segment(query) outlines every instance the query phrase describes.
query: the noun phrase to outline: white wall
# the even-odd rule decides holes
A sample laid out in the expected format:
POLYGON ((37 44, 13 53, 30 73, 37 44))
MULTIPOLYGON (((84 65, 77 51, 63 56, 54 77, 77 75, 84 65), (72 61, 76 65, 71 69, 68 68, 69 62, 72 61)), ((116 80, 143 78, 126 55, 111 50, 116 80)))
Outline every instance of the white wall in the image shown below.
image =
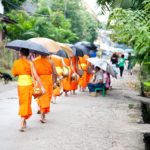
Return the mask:
POLYGON ((3 0, 0 0, 0 14, 3 14, 4 12, 4 8, 1 1, 3 0))

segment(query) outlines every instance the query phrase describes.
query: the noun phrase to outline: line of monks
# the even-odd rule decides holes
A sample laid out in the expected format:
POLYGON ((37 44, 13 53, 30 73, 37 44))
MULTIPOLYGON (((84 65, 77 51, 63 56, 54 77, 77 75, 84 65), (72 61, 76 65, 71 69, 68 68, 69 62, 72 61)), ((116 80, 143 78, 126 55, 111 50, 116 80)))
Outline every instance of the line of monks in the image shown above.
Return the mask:
POLYGON ((26 124, 26 120, 32 115, 32 110, 31 105, 33 89, 33 78, 38 82, 43 92, 43 95, 36 99, 40 110, 41 116, 40 120, 42 124, 46 122, 46 117, 45 117, 48 112, 50 112, 50 107, 52 98, 56 99, 57 96, 61 96, 63 92, 64 92, 67 96, 69 91, 73 91, 73 95, 78 88, 79 87, 83 90, 85 89, 90 80, 93 75, 92 72, 89 71, 92 66, 91 65, 87 60, 88 56, 79 57, 75 56, 70 58, 63 58, 55 55, 45 56, 38 56, 31 61, 30 59, 29 61, 29 50, 27 49, 21 49, 20 52, 20 58, 14 62, 13 68, 12 69, 12 73, 14 76, 18 76, 18 86, 19 108, 19 114, 21 117, 21 126, 20 131, 24 132, 27 126, 26 124))

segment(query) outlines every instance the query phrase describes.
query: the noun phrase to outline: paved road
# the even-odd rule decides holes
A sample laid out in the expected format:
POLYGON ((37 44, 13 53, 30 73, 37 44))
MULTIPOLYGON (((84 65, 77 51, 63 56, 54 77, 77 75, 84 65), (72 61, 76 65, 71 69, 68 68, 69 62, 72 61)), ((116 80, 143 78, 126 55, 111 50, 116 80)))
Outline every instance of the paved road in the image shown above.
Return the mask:
POLYGON ((114 82, 115 90, 109 91, 106 97, 99 96, 97 97, 90 97, 88 92, 80 93, 79 91, 76 96, 71 95, 67 97, 62 96, 62 97, 58 99, 57 104, 52 104, 52 110, 49 114, 47 120, 49 121, 45 124, 41 124, 39 121, 39 116, 36 114, 37 106, 33 99, 33 115, 28 122, 28 128, 26 132, 22 133, 18 131, 20 118, 17 116, 18 102, 17 97, 17 93, 14 82, 8 85, 0 85, 1 90, 0 97, 0 120, 1 118, 0 127, 0 150, 144 150, 143 137, 142 133, 144 129, 149 129, 149 126, 140 125, 135 122, 140 118, 139 102, 131 101, 124 98, 119 91, 117 85, 115 80, 114 82), (134 108, 129 110, 128 106, 130 104, 134 104, 134 108))

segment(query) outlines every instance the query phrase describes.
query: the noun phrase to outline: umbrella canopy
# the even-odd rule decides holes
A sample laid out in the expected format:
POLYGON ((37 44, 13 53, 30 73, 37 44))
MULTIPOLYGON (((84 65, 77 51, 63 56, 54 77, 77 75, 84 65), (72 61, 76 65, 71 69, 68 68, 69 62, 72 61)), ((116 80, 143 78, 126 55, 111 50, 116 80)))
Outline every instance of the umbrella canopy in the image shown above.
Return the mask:
POLYGON ((76 49, 82 51, 84 55, 88 55, 89 57, 89 51, 91 50, 80 42, 78 42, 74 45, 76 49))
POLYGON ((82 50, 78 49, 77 49, 74 47, 73 49, 72 47, 74 55, 80 57, 78 56, 83 57, 84 55, 84 54, 82 50))
POLYGON ((90 57, 96 57, 96 51, 92 50, 90 50, 89 53, 90 57))
MULTIPOLYGON (((79 42, 75 43, 74 47, 75 46, 77 50, 79 50, 83 51, 84 55, 87 55, 91 57, 91 53, 94 54, 94 52, 98 51, 97 50, 97 47, 95 45, 88 42, 79 42)), ((92 58, 93 56, 92 54, 92 58)))
POLYGON ((47 50, 51 53, 56 53, 60 50, 62 49, 59 45, 58 43, 53 40, 46 38, 32 38, 28 40, 30 41, 41 45, 47 49, 49 49, 47 50))
POLYGON ((98 58, 97 57, 95 58, 88 58, 87 60, 92 64, 95 66, 96 66, 109 73, 114 77, 117 78, 117 74, 114 70, 112 66, 106 61, 98 58))
POLYGON ((56 55, 64 58, 68 58, 68 56, 66 52, 67 51, 61 50, 59 50, 56 54, 56 55))
POLYGON ((37 53, 43 55, 49 55, 50 53, 48 50, 41 45, 30 41, 22 40, 15 40, 11 42, 10 42, 5 46, 8 48, 13 49, 18 51, 22 48, 30 49, 29 50, 30 52, 37 53))
POLYGON ((78 49, 72 44, 67 44, 73 51, 73 55, 79 57, 77 56, 83 57, 84 55, 83 51, 79 49, 78 49))
POLYGON ((95 44, 85 41, 84 41, 80 43, 87 47, 91 50, 97 51, 97 46, 95 44))
POLYGON ((66 44, 62 43, 58 43, 61 48, 62 49, 66 52, 69 57, 71 57, 75 54, 73 54, 73 50, 66 44))

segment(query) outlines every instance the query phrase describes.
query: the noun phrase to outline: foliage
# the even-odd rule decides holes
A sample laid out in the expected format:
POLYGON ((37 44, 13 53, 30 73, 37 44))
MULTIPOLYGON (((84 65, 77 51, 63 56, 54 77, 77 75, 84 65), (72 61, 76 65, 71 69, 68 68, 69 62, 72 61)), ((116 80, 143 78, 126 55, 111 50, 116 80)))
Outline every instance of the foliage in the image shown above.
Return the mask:
POLYGON ((13 9, 18 9, 22 4, 22 3, 26 1, 27 0, 2 0, 2 3, 4 6, 5 11, 7 12, 13 9))
POLYGON ((47 8, 42 8, 38 10, 38 16, 31 16, 27 13, 24 11, 18 11, 14 10, 9 13, 8 15, 13 19, 17 21, 17 24, 11 24, 7 25, 7 32, 8 38, 12 39, 10 40, 19 39, 27 39, 35 37, 44 37, 51 38, 57 41, 62 42, 72 42, 76 37, 74 33, 70 30, 71 25, 69 20, 65 19, 62 13, 61 12, 57 13, 51 11, 47 8), (47 14, 47 16, 43 15, 46 14, 47 14))
POLYGON ((85 11, 81 5, 80 0, 74 1, 76 0, 69 1, 65 1, 67 2, 59 0, 46 0, 48 1, 43 0, 39 0, 38 3, 38 7, 37 12, 33 15, 32 16, 26 12, 22 10, 13 10, 8 13, 8 15, 12 19, 16 20, 18 24, 12 25, 6 25, 8 38, 12 40, 15 39, 28 39, 34 37, 45 37, 53 39, 57 41, 62 42, 73 43, 80 40, 86 40, 92 42, 97 38, 97 27, 98 29, 97 23, 91 14, 90 14, 86 11, 85 11), (66 4, 66 7, 63 6, 66 4))
POLYGON ((146 81, 148 82, 144 82, 144 91, 149 92, 150 90, 150 81, 146 81))
POLYGON ((112 39, 121 43, 125 43, 133 47, 138 57, 139 64, 140 63, 142 63, 144 57, 145 60, 147 56, 148 58, 149 53, 150 37, 150 31, 149 33, 150 26, 149 21, 149 17, 145 11, 141 10, 132 11, 130 10, 124 10, 120 8, 118 8, 114 10, 110 16, 109 21, 109 28, 113 30, 112 39))
POLYGON ((66 18, 69 19, 70 19, 72 25, 71 27, 72 31, 76 34, 78 38, 75 42, 78 40, 86 40, 92 42, 97 38, 97 32, 98 24, 97 22, 91 14, 85 10, 81 4, 81 0, 70 0, 72 1, 66 0, 65 1, 59 0, 51 0, 51 9, 54 11, 62 11, 66 18))
POLYGON ((119 7, 125 9, 129 9, 129 8, 133 10, 138 10, 136 9, 142 8, 143 4, 142 6, 144 0, 97 0, 97 3, 102 6, 102 10, 105 11, 107 9, 113 8, 113 9, 117 7, 119 7))
POLYGON ((2 69, 6 68, 4 69, 10 69, 11 67, 12 62, 13 60, 12 61, 13 55, 14 53, 11 51, 6 50, 4 46, 6 43, 5 41, 2 42, 1 40, 0 45, 0 59, 1 57, 0 62, 0 71, 4 71, 2 69))
POLYGON ((47 7, 40 7, 42 8, 37 11, 37 14, 41 15, 41 17, 38 17, 37 23, 38 29, 36 32, 40 34, 38 35, 41 36, 45 35, 44 37, 52 38, 53 39, 60 42, 72 42, 76 39, 77 39, 76 35, 71 31, 71 23, 69 19, 65 19, 63 12, 59 11, 52 11, 47 7), (43 17, 43 15, 47 15, 47 17, 43 17), (42 33, 41 32, 41 31, 45 32, 44 34, 42 33))
POLYGON ((24 11, 19 11, 13 10, 8 14, 7 15, 14 20, 18 21, 17 22, 16 24, 8 24, 6 25, 7 31, 7 37, 12 40, 17 39, 27 39, 33 37, 35 33, 33 31, 33 27, 36 21, 34 17, 30 16, 29 15, 29 14, 24 11))
POLYGON ((115 41, 120 43, 124 43, 132 47, 133 47, 136 58, 136 62, 138 62, 141 66, 141 80, 145 80, 150 79, 150 63, 149 65, 150 57, 150 0, 146 0, 141 4, 143 5, 143 9, 135 10, 129 10, 131 9, 126 10, 121 8, 118 8, 114 9, 110 15, 109 19, 108 28, 112 30, 112 33, 111 38, 115 41))

